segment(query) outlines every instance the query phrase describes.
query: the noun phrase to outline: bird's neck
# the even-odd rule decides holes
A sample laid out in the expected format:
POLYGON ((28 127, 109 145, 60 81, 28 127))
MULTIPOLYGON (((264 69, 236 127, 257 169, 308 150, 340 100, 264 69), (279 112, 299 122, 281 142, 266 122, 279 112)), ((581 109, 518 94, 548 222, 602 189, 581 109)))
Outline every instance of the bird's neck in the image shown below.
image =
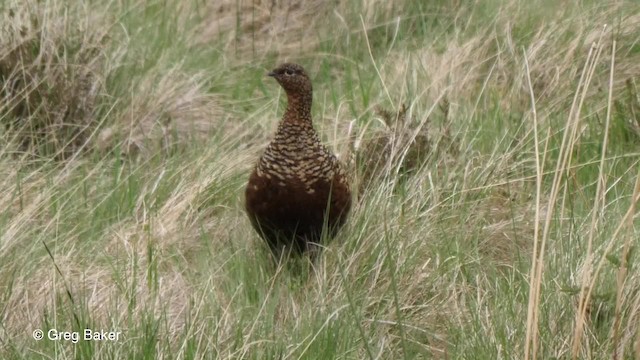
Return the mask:
POLYGON ((312 95, 311 93, 307 94, 287 94, 288 102, 286 110, 283 118, 285 122, 306 122, 311 123, 311 117, 312 95))

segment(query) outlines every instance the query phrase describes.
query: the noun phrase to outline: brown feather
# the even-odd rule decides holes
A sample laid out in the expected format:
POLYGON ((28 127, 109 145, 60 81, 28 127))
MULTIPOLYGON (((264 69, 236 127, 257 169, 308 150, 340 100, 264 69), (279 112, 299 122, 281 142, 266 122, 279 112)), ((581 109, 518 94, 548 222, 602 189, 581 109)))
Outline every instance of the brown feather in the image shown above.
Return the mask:
POLYGON ((286 91, 288 99, 287 108, 274 138, 261 157, 249 178, 245 193, 245 204, 247 213, 255 230, 267 243, 277 258, 285 251, 303 253, 311 249, 310 243, 319 243, 322 238, 322 230, 326 227, 329 237, 333 237, 344 223, 351 206, 351 194, 346 176, 336 157, 321 143, 312 123, 311 114, 312 92, 311 81, 302 67, 296 64, 285 63, 270 73, 286 91))

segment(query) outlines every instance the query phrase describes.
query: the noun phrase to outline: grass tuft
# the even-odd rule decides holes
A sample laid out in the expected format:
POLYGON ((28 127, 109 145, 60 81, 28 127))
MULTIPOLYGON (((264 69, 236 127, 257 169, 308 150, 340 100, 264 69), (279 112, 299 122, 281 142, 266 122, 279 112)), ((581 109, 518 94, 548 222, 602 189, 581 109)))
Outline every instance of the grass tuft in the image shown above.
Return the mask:
POLYGON ((108 44, 108 25, 104 19, 80 6, 75 6, 65 9, 60 5, 41 6, 37 1, 24 1, 10 5, 1 12, 2 36, 0 42, 0 81, 2 101, 0 109, 0 119, 4 129, 2 136, 9 145, 4 150, 15 154, 26 153, 30 155, 66 159, 79 150, 86 148, 88 140, 99 124, 94 117, 98 99, 103 88, 104 80, 102 71, 105 61, 104 51, 108 44), (59 16, 68 16, 78 20, 73 27, 65 26, 65 22, 59 20, 59 16))

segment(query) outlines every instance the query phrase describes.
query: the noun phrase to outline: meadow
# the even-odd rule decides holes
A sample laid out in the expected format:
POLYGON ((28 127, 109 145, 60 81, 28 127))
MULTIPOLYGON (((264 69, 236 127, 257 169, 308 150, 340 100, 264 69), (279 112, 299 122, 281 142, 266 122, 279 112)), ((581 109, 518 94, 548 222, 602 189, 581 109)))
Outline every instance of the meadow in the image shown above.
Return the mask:
POLYGON ((640 359, 640 276, 636 268, 640 219, 640 2, 629 1, 420 1, 148 0, 71 1, 3 0, 0 9, 0 359, 640 359), (243 208, 244 187, 253 165, 276 129, 286 100, 281 88, 265 74, 284 60, 305 66, 314 83, 313 121, 323 140, 347 167, 354 191, 354 205, 347 224, 325 248, 317 264, 298 271, 271 263, 268 250, 250 225, 243 208), (54 339, 59 332, 83 334, 86 329, 120 334, 98 340, 54 339))

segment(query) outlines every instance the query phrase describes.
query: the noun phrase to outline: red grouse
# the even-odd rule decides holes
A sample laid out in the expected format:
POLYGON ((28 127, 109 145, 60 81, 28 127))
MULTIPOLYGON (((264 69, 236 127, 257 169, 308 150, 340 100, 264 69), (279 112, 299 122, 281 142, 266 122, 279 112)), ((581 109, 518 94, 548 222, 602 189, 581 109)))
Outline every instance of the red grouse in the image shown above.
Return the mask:
POLYGON ((320 244, 323 229, 328 229, 327 235, 332 237, 344 223, 351 206, 351 195, 347 178, 337 159, 320 141, 317 133, 313 127, 311 115, 312 97, 312 86, 310 78, 301 66, 293 63, 284 63, 268 74, 280 84, 287 94, 288 104, 275 136, 261 157, 249 178, 245 193, 246 209, 249 218, 254 228, 267 243, 276 259, 289 253, 302 254, 308 251, 316 252, 314 244, 320 244))

